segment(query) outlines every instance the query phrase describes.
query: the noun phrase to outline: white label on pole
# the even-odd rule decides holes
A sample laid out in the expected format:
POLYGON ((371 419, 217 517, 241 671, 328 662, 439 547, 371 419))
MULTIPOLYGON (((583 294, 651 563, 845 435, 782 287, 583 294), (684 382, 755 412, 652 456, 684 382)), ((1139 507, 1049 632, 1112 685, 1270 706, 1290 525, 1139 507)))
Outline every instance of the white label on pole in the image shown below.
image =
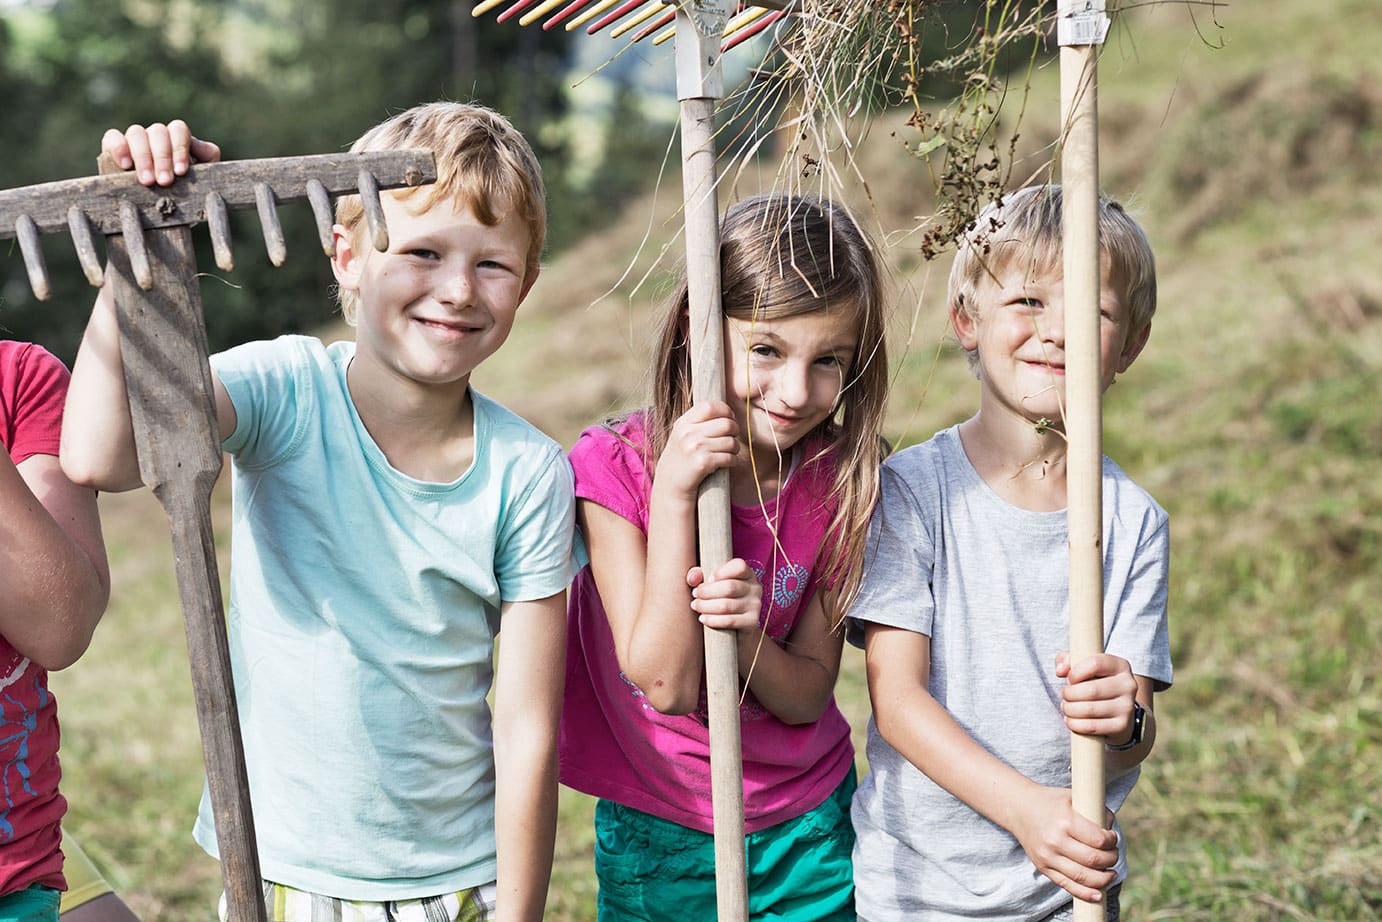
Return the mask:
POLYGON ((1106 15, 1104 0, 1062 0, 1058 9, 1057 36, 1059 46, 1078 46, 1099 45, 1104 43, 1110 23, 1110 18, 1106 15))

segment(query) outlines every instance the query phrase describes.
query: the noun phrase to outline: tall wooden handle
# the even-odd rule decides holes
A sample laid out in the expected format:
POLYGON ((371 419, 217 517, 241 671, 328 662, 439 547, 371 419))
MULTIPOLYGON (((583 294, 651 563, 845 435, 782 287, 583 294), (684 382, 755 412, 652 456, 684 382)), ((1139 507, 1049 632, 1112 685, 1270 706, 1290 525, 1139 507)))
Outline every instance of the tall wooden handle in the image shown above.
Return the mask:
MULTIPOLYGON (((720 284, 718 208, 715 188, 714 99, 694 98, 681 101, 685 222, 693 395, 696 402, 724 399, 723 327, 720 284)), ((705 658, 711 751, 712 790, 718 919, 722 922, 744 922, 748 919, 738 669, 734 632, 705 629, 705 658)), ((712 473, 702 485, 698 502, 699 551, 701 568, 710 573, 732 557, 728 471, 712 473)))
MULTIPOLYGON (((1063 144, 1061 156, 1064 281, 1067 369, 1066 413, 1070 587, 1070 654, 1072 662, 1103 651, 1102 446, 1101 442, 1100 295, 1101 258, 1098 221, 1097 45, 1065 46, 1061 50, 1063 144)), ((1098 737, 1072 737, 1072 800, 1077 813, 1102 825, 1105 813, 1104 745, 1098 737)), ((1074 922, 1103 922, 1103 904, 1075 900, 1074 922)))
POLYGON ((183 606, 194 693, 230 919, 234 922, 266 922, 259 865, 213 538, 209 498, 222 464, 190 228, 181 227, 145 232, 145 249, 154 284, 146 292, 136 283, 122 236, 108 239, 109 277, 119 319, 122 357, 141 474, 169 515, 179 591, 183 606))

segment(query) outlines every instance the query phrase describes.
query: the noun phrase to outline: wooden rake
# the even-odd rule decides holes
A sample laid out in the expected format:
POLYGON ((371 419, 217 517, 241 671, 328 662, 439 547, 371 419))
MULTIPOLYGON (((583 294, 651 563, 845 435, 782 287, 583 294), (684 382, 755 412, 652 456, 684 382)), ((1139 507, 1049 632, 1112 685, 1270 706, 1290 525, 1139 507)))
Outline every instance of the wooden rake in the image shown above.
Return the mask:
MULTIPOLYGON (((1059 0, 1057 21, 1060 50, 1062 134, 1060 148, 1062 190, 1063 272, 1066 303, 1067 370, 1067 442, 1070 648, 1072 662, 1104 651, 1103 519, 1102 510, 1102 399, 1100 357, 1100 308, 1101 257, 1098 216, 1099 172, 1098 162, 1097 57, 1108 27, 1104 0, 1059 0)), ((1104 743, 1099 737, 1076 736, 1071 740, 1072 802, 1077 813, 1103 826, 1105 813, 1104 743)), ((1075 899, 1074 922, 1102 922, 1105 916, 1104 904, 1075 899)))
MULTIPOLYGON (((520 14, 519 25, 528 25, 547 15, 544 30, 563 23, 569 32, 588 22, 588 35, 612 26, 611 37, 617 38, 638 29, 629 41, 637 42, 670 25, 653 43, 658 45, 675 35, 675 55, 680 113, 693 398, 696 403, 724 399, 724 369, 716 170, 715 107, 723 92, 721 54, 764 30, 791 11, 781 0, 757 0, 750 6, 735 0, 562 0, 482 0, 472 9, 475 17, 508 3, 497 19, 504 22, 520 14)), ((732 632, 705 629, 705 662, 709 720, 718 920, 722 922, 747 922, 748 908, 737 653, 732 632)), ((710 573, 732 557, 728 471, 720 470, 702 482, 697 504, 700 567, 710 573)))
POLYGON ((396 151, 237 161, 196 166, 169 188, 146 188, 103 155, 99 175, 0 192, 0 238, 17 237, 33 292, 41 301, 49 298, 50 286, 38 235, 68 230, 88 281, 95 287, 109 280, 116 303, 125 378, 142 481, 151 489, 169 516, 178 586, 185 617, 192 680, 230 919, 234 922, 264 922, 266 917, 212 531, 210 495, 223 465, 190 227, 204 221, 209 225, 217 265, 228 272, 233 266, 227 210, 256 207, 270 258, 277 267, 287 256, 276 204, 307 199, 313 207, 323 251, 333 254, 331 195, 360 193, 374 246, 386 250, 389 239, 379 199, 380 190, 431 183, 436 177, 429 151, 396 151), (93 240, 105 235, 108 266, 103 275, 93 240))

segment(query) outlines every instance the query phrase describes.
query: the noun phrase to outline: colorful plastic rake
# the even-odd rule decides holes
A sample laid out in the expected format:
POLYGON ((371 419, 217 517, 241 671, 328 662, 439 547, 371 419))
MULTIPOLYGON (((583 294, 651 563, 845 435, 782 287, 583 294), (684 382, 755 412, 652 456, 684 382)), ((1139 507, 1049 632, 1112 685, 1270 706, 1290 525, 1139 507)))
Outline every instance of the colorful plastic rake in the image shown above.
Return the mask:
MULTIPOLYGON (((520 25, 529 25, 548 15, 544 30, 564 23, 568 32, 588 23, 587 35, 614 26, 609 34, 617 38, 635 31, 631 41, 640 41, 665 28, 654 40, 655 45, 674 35, 683 163, 684 209, 693 399, 698 403, 724 399, 724 354, 719 265, 719 231, 716 187, 715 108, 724 91, 720 55, 788 15, 791 6, 776 0, 760 0, 748 7, 736 0, 555 0, 481 0, 472 11, 477 17, 508 2, 498 17, 503 22, 518 16, 520 25)), ((705 630, 705 667, 708 704, 716 870, 717 918, 723 922, 748 922, 748 901, 744 841, 744 810, 739 706, 740 692, 735 642, 731 632, 705 630)), ((697 506, 700 565, 709 573, 732 557, 728 472, 721 469, 702 482, 697 506)))
MULTIPOLYGON (((642 26, 630 41, 639 42, 657 33, 652 44, 661 45, 674 36, 677 4, 659 0, 524 0, 482 0, 473 8, 473 15, 479 17, 508 4, 496 17, 498 22, 506 22, 517 16, 520 26, 528 26, 546 17, 541 26, 546 31, 562 25, 570 33, 585 25, 587 34, 596 34, 617 23, 610 31, 610 37, 617 39, 642 26)), ((721 51, 725 52, 761 33, 788 15, 792 4, 786 0, 760 0, 751 4, 737 4, 737 11, 724 26, 721 51)))

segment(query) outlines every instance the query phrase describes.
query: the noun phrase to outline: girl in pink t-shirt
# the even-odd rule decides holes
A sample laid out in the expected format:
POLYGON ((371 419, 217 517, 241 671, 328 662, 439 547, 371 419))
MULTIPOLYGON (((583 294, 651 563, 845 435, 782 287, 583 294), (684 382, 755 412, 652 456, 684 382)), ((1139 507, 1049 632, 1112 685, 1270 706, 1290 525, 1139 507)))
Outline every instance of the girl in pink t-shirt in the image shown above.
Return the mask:
POLYGON ((60 824, 67 803, 59 792, 59 730, 55 699, 47 687, 48 672, 68 667, 84 652, 108 600, 109 574, 94 491, 75 486, 63 475, 58 458, 63 407, 69 376, 61 361, 37 345, 0 339, 0 531, 0 918, 58 919, 59 891, 65 889, 60 824))
POLYGON ((702 626, 735 630, 744 695, 741 712, 750 915, 785 920, 854 920, 849 802, 855 784, 850 729, 832 698, 842 651, 841 621, 858 584, 864 537, 877 492, 881 421, 887 382, 881 285, 872 247, 852 218, 836 204, 807 197, 765 195, 742 201, 724 216, 720 254, 728 401, 691 405, 686 279, 663 324, 655 359, 653 406, 586 431, 573 449, 579 524, 591 562, 577 577, 571 595, 566 694, 560 739, 561 781, 595 797, 600 919, 702 920, 715 917, 713 838, 702 626), (717 469, 729 470, 735 558, 710 575, 696 567, 696 496, 701 480, 717 469))

